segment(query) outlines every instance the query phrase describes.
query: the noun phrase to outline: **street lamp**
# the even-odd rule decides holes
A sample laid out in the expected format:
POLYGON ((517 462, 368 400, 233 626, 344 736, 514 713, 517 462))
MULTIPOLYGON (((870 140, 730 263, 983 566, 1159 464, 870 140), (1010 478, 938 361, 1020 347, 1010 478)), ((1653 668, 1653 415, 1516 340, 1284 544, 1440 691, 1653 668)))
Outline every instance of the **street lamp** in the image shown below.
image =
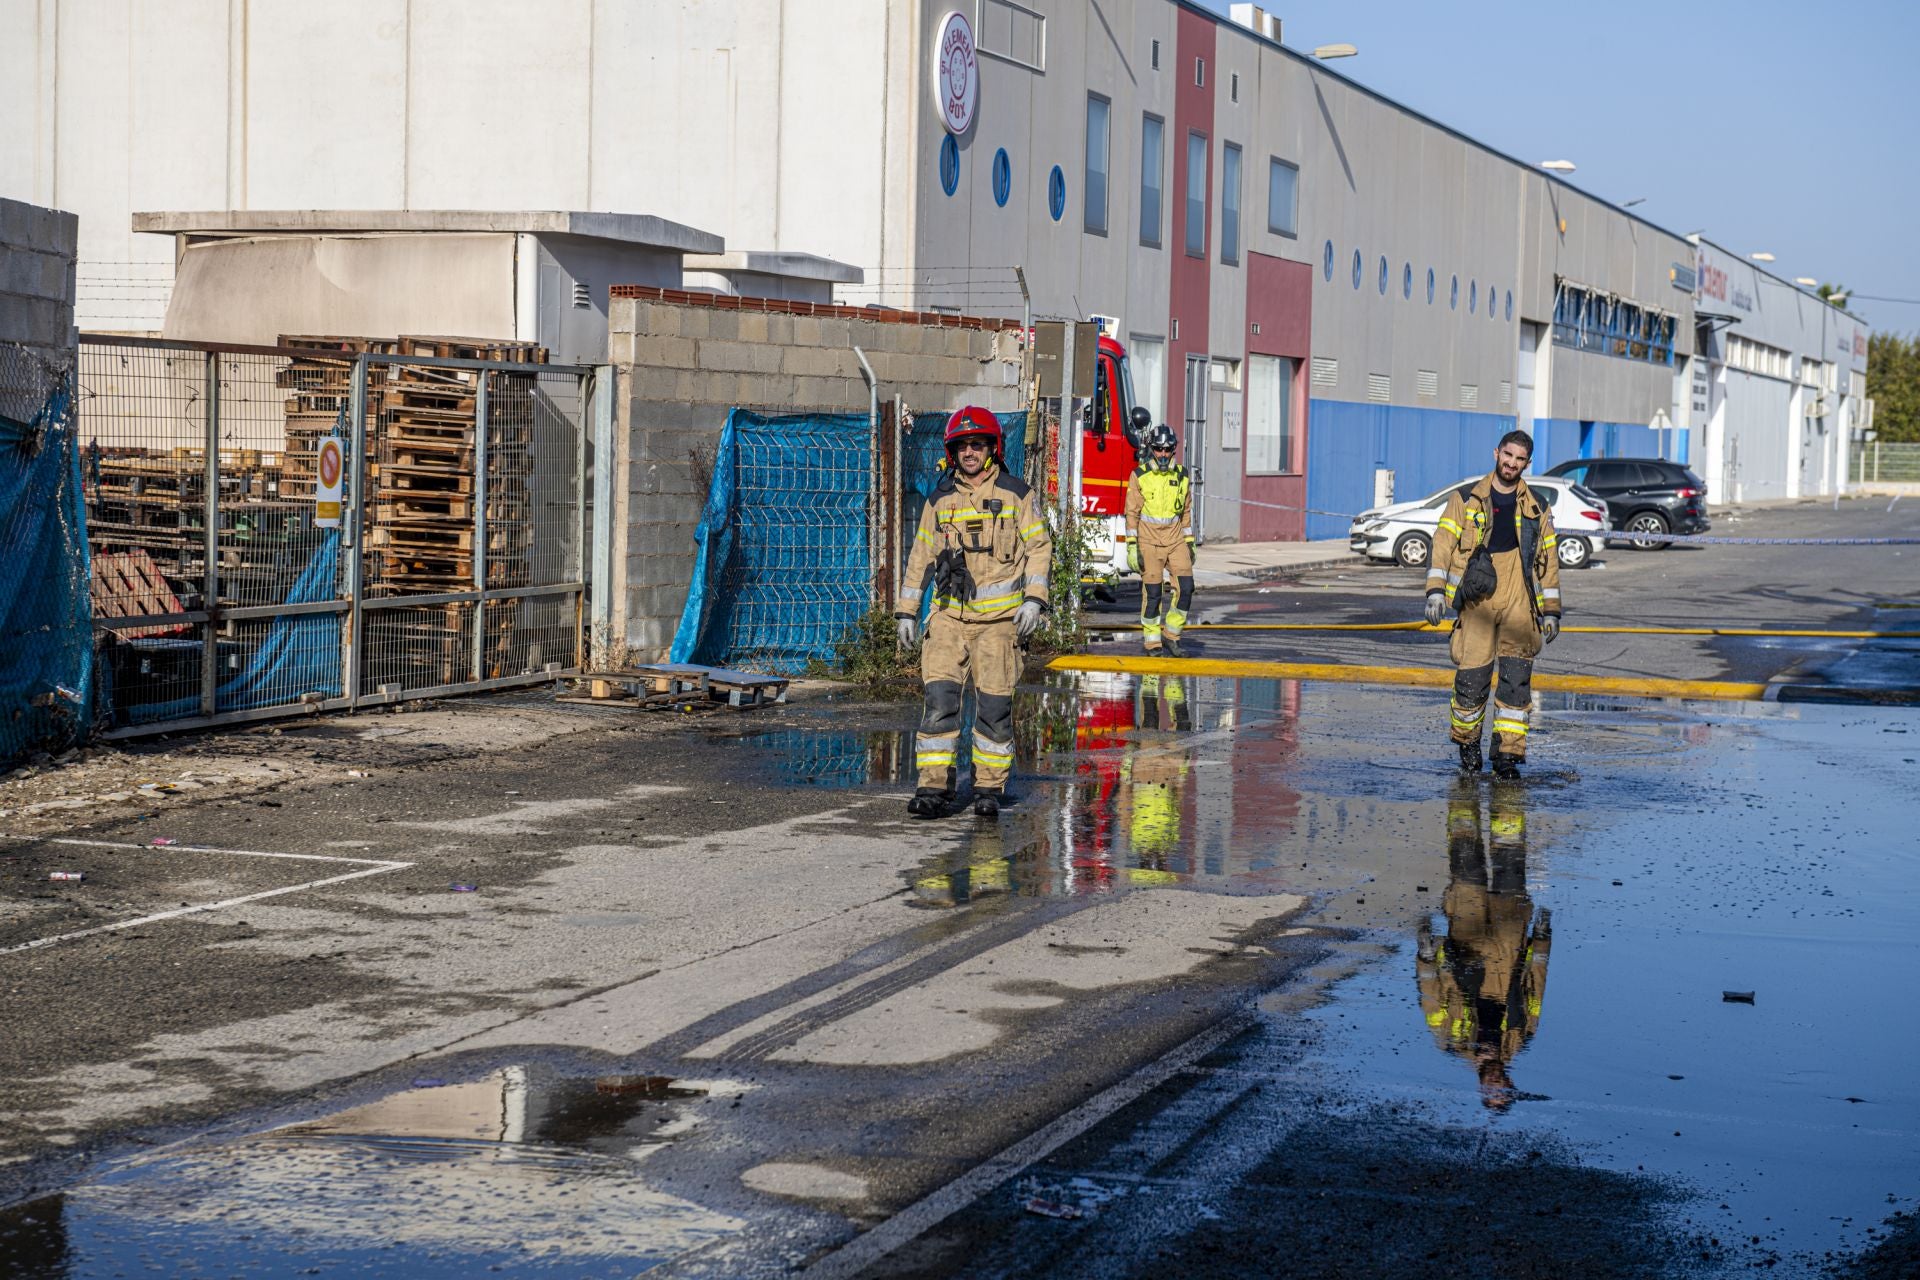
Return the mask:
POLYGON ((1539 167, 1546 170, 1562 173, 1571 173, 1576 171, 1576 165, 1568 159, 1557 159, 1541 162, 1539 167))
POLYGON ((1809 288, 1816 288, 1819 282, 1815 278, 1803 276, 1795 278, 1794 282, 1799 285, 1809 288))
POLYGON ((1762 252, 1751 253, 1749 256, 1751 260, 1764 263, 1771 263, 1775 261, 1775 256, 1772 252, 1762 252))
POLYGON ((1313 57, 1324 60, 1357 56, 1358 49, 1355 45, 1348 43, 1336 43, 1316 47, 1312 52, 1313 57))

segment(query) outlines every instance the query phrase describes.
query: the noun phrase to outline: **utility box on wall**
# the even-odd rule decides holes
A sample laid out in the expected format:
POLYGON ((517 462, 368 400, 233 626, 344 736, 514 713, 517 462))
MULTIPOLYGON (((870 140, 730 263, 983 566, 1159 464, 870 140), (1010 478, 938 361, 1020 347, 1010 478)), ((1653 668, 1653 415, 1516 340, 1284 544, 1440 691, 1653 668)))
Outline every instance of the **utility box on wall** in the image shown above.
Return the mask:
POLYGON ((1376 468, 1374 472, 1374 487, 1373 502, 1376 507, 1390 505, 1394 502, 1395 472, 1392 468, 1376 468))

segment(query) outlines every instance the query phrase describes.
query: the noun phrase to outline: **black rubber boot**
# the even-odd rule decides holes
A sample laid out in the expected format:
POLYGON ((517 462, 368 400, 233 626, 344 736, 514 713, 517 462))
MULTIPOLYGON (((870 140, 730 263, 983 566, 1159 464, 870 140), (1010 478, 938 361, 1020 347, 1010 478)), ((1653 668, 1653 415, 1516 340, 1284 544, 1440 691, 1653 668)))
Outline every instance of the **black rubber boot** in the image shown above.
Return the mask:
POLYGON ((1004 798, 1003 790, 999 788, 982 788, 975 791, 973 810, 977 817, 993 819, 999 816, 1001 804, 1004 798))
POLYGON ((921 787, 907 803, 907 809, 910 815, 922 818, 932 818, 942 816, 953 798, 949 793, 935 788, 921 787))
POLYGON ((1171 635, 1166 635, 1163 640, 1164 651, 1169 657, 1178 658, 1184 657, 1180 639, 1171 635))
POLYGON ((1482 749, 1478 742, 1459 744, 1459 767, 1463 773, 1478 773, 1483 765, 1482 749))
POLYGON ((1518 779, 1520 775, 1519 766, 1521 758, 1495 750, 1491 758, 1493 775, 1498 778, 1509 780, 1518 779))

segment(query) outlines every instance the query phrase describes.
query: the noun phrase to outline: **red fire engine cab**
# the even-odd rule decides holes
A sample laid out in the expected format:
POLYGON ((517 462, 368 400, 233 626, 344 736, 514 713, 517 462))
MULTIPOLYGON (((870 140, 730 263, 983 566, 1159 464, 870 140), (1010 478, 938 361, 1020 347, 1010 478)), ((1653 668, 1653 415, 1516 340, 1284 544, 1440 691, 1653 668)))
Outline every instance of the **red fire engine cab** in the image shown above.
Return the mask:
POLYGON ((1082 439, 1080 513, 1089 519, 1090 553, 1087 574, 1090 588, 1108 590, 1127 572, 1124 509, 1128 479, 1138 463, 1136 453, 1152 423, 1151 411, 1137 404, 1126 350, 1117 340, 1103 334, 1098 340, 1094 395, 1081 420, 1082 439))

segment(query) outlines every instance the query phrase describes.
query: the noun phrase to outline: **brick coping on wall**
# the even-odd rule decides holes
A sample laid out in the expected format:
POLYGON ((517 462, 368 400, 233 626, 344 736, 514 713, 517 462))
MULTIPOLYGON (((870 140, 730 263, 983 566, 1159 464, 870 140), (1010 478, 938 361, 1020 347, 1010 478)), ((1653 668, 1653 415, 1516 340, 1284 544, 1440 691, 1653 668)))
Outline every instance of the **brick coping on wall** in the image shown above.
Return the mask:
POLYGON ((877 307, 862 307, 723 294, 630 284, 610 286, 611 299, 631 299, 725 310, 761 312, 827 318, 861 320, 988 331, 1017 330, 1021 327, 1017 320, 901 310, 877 307))

